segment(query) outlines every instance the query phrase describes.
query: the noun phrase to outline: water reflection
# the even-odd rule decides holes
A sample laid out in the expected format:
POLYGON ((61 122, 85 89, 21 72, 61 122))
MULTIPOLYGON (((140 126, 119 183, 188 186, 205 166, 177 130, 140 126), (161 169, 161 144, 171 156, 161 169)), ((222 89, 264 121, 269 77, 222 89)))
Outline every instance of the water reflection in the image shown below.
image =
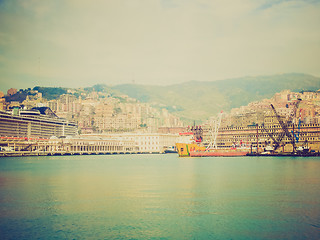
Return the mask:
POLYGON ((210 238, 219 239, 234 238, 238 239, 303 238, 313 238, 319 235, 320 200, 319 178, 320 163, 319 159, 274 158, 179 158, 175 155, 127 155, 125 156, 91 156, 47 157, 31 159, 0 159, 0 216, 1 232, 7 238, 65 238, 148 239, 152 238, 185 239, 206 239, 210 238))

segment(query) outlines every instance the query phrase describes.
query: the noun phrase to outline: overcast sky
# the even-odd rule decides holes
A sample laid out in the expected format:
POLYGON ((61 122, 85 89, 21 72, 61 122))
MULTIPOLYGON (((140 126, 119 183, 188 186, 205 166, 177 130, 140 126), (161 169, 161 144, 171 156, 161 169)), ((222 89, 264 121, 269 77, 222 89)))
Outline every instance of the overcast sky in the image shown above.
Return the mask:
POLYGON ((20 89, 37 86, 78 87, 91 86, 98 83, 113 85, 125 83, 168 85, 192 80, 209 81, 237 77, 296 72, 320 76, 320 1, 266 0, 105 0, 0 0, 0 90, 5 91, 11 87, 20 89))

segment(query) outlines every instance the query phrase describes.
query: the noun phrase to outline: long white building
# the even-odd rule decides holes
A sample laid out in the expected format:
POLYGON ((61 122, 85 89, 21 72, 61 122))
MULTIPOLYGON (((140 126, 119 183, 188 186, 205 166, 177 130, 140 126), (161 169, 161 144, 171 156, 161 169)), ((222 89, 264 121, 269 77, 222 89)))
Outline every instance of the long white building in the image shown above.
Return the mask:
MULTIPOLYGON (((119 141, 124 140, 122 141, 127 142, 129 141, 134 143, 135 148, 137 152, 144 153, 162 153, 168 148, 174 146, 179 136, 178 134, 173 134, 151 133, 121 133, 119 134, 97 135, 91 135, 92 136, 99 136, 103 138, 108 137, 108 138, 112 138, 119 141)), ((90 136, 90 135, 86 135, 86 136, 90 136)))

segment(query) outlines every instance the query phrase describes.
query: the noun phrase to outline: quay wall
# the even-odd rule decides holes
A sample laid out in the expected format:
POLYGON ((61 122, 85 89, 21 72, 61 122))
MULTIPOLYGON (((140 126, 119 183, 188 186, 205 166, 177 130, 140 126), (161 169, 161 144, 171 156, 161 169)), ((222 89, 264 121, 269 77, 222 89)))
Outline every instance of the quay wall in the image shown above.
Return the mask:
POLYGON ((51 139, 35 138, 2 137, 0 137, 0 156, 35 156, 58 155, 74 155, 109 154, 146 154, 163 153, 170 146, 174 146, 175 144, 176 135, 158 134, 160 135, 147 137, 143 136, 133 137, 133 135, 127 136, 115 136, 107 138, 99 136, 90 136, 71 138, 55 138, 51 139))

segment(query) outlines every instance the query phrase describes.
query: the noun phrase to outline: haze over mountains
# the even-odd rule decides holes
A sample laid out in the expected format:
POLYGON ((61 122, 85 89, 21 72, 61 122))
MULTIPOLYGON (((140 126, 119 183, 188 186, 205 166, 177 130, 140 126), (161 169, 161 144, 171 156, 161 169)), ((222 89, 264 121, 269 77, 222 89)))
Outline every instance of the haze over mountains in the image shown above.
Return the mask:
MULTIPOLYGON (((93 91, 109 93, 113 96, 119 96, 124 94, 143 102, 152 103, 154 107, 165 108, 183 120, 192 123, 195 119, 198 123, 205 120, 212 116, 214 116, 221 111, 227 112, 234 108, 247 105, 248 103, 261 100, 265 98, 271 98, 274 94, 287 89, 295 92, 304 91, 316 91, 320 89, 320 78, 305 74, 290 73, 292 74, 283 74, 267 76, 244 77, 240 78, 209 82, 193 81, 175 85, 163 86, 128 84, 110 86, 99 84, 91 87, 73 91, 76 96, 80 96, 81 91, 93 91)), ((33 89, 43 93, 43 97, 49 100, 57 98, 62 94, 67 93, 68 88, 50 88, 37 86, 33 89)), ((11 101, 21 101, 21 92, 20 99, 15 96, 11 96, 11 101)), ((27 96, 23 96, 22 101, 27 96)))
POLYGON ((297 92, 302 91, 315 91, 320 89, 320 78, 305 74, 300 74, 292 73, 290 74, 283 74, 267 76, 244 77, 240 78, 208 82, 201 82, 195 81, 163 87, 157 86, 152 86, 128 84, 114 86, 112 89, 117 90, 129 96, 137 99, 142 102, 152 102, 166 105, 169 110, 174 112, 178 116, 186 120, 204 120, 211 116, 215 115, 221 111, 228 111, 233 108, 239 107, 247 104, 253 101, 258 101, 266 98, 270 98, 276 93, 286 89, 297 92))

